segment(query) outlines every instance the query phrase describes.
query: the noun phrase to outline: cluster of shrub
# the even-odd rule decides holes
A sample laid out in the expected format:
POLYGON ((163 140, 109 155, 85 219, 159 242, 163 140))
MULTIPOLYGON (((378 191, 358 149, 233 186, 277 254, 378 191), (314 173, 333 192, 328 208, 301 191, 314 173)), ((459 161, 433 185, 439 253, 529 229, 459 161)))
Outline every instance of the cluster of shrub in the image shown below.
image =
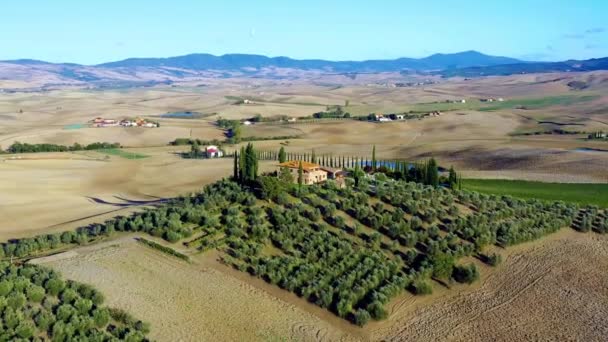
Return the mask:
MULTIPOLYGON (((351 118, 351 114, 348 112, 344 111, 343 107, 339 105, 335 105, 337 106, 327 106, 326 111, 318 112, 313 114, 312 117, 314 119, 341 118, 351 118)), ((307 119, 306 117, 302 119, 307 119)))
POLYGON ((224 141, 221 141, 217 139, 210 140, 206 140, 187 138, 176 138, 176 139, 170 142, 169 144, 173 146, 193 145, 196 144, 200 146, 208 145, 212 145, 221 146, 224 141))
POLYGON ((584 232, 595 231, 599 233, 604 234, 608 233, 608 215, 605 210, 603 213, 599 211, 598 207, 594 206, 589 206, 580 211, 578 215, 575 219, 573 223, 573 228, 579 231, 584 232))
POLYGON ((65 152, 72 151, 95 150, 106 149, 119 148, 122 146, 118 143, 98 142, 86 145, 82 145, 78 143, 68 146, 64 145, 50 144, 45 143, 43 144, 32 144, 17 142, 15 142, 7 148, 6 153, 25 153, 48 152, 65 152))
POLYGON ((34 265, 15 265, 8 262, 0 262, 0 340, 5 341, 127 341, 131 342, 148 341, 145 335, 149 332, 149 325, 133 318, 121 310, 114 310, 103 306, 104 296, 89 285, 63 280, 55 271, 34 265))

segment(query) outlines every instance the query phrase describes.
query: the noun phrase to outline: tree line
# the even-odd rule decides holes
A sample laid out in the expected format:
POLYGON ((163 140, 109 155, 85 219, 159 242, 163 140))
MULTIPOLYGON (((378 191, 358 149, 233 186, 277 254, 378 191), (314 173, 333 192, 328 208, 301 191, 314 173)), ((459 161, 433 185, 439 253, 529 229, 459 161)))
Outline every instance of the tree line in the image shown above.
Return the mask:
POLYGON ((49 152, 65 152, 72 151, 95 150, 104 149, 121 148, 120 143, 97 142, 86 145, 82 145, 78 143, 74 143, 73 145, 61 145, 44 143, 40 144, 34 144, 15 142, 7 148, 6 153, 26 153, 49 152))

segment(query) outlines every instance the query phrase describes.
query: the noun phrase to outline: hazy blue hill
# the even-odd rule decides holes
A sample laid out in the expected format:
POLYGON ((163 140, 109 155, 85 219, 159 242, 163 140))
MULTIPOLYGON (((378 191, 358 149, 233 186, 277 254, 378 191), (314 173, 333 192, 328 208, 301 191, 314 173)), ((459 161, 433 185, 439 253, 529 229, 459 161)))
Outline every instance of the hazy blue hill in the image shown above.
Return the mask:
POLYGON ((521 63, 522 61, 513 58, 496 56, 489 56, 476 51, 466 51, 464 52, 449 54, 444 54, 438 53, 422 59, 420 61, 426 64, 428 68, 445 69, 462 68, 478 66, 490 66, 508 64, 521 63))
POLYGON ((165 58, 134 58, 97 65, 102 67, 113 68, 154 67, 171 67, 198 70, 237 70, 245 68, 256 68, 277 67, 309 70, 313 69, 337 72, 375 72, 408 70, 431 70, 477 66, 488 66, 500 64, 521 62, 519 60, 503 57, 490 56, 474 51, 467 51, 462 53, 448 54, 436 54, 422 59, 404 58, 389 60, 343 61, 331 61, 316 59, 310 59, 300 60, 287 57, 269 57, 261 55, 245 54, 229 54, 218 56, 207 54, 194 54, 165 58))
POLYGON ((458 76, 467 77, 473 77, 499 75, 507 75, 527 73, 567 72, 572 71, 585 71, 608 70, 608 57, 603 58, 593 59, 579 61, 577 60, 572 60, 561 62, 537 62, 519 63, 485 66, 479 66, 444 70, 436 73, 446 77, 458 76))
POLYGON ((21 65, 51 65, 54 63, 51 63, 39 60, 31 59, 18 59, 16 60, 11 60, 3 61, 1 62, 7 63, 21 65))

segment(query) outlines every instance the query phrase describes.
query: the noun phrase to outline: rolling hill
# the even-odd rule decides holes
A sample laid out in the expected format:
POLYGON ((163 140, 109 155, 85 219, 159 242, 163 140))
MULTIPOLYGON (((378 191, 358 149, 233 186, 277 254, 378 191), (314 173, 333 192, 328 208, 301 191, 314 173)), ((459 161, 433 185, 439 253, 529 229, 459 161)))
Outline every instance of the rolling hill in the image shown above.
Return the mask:
POLYGON ((83 65, 72 63, 52 63, 31 59, 0 61, 0 88, 5 90, 30 88, 34 90, 66 86, 85 87, 133 87, 214 78, 248 77, 272 79, 297 79, 326 74, 342 74, 351 76, 355 74, 397 72, 430 75, 474 77, 492 75, 504 75, 528 73, 608 70, 608 58, 594 59, 581 61, 549 62, 528 62, 506 57, 492 56, 475 51, 466 51, 452 54, 435 54, 422 58, 401 58, 390 60, 332 61, 317 59, 295 59, 287 57, 269 57, 261 55, 243 54, 229 54, 218 56, 207 54, 194 54, 165 58, 133 58, 95 65, 83 65))

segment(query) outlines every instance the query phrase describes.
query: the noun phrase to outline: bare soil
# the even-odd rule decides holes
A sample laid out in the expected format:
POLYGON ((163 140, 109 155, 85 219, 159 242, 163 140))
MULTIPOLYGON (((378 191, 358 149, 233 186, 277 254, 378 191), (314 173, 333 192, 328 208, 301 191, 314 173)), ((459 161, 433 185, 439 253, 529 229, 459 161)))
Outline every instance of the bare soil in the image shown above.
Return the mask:
POLYGON ((65 277, 94 285, 106 295, 108 305, 124 309, 152 324, 150 337, 159 341, 343 341, 357 340, 347 333, 300 308, 214 268, 198 264, 189 264, 136 243, 131 237, 74 250, 76 254, 38 262, 60 271, 65 277))

